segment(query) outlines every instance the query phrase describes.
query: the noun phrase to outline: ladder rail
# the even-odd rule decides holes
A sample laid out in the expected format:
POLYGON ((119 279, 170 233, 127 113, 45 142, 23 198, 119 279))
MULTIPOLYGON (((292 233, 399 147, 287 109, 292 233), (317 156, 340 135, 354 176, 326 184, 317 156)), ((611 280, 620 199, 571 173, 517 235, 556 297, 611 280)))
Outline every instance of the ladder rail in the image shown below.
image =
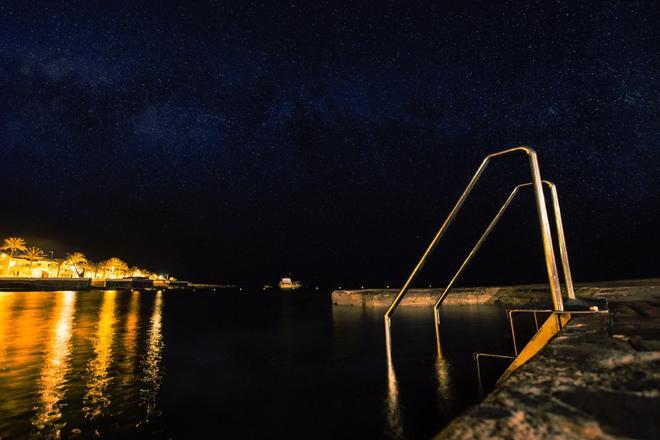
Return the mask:
POLYGON ((489 154, 483 160, 461 195, 429 245, 388 309, 385 314, 385 318, 389 319, 396 310, 412 284, 439 242, 474 188, 479 179, 492 159, 498 157, 521 151, 528 155, 529 160, 536 202, 543 242, 547 270, 552 294, 554 309, 559 311, 563 310, 563 304, 559 287, 558 277, 545 200, 542 188, 542 182, 536 153, 532 148, 525 146, 519 146, 513 148, 489 154))
POLYGON ((519 146, 489 154, 484 158, 463 192, 413 270, 386 312, 384 316, 385 335, 388 360, 391 364, 391 336, 390 331, 392 315, 396 310, 419 273, 461 208, 492 159, 513 153, 522 152, 527 155, 529 163, 543 245, 544 255, 554 310, 563 312, 563 302, 561 294, 555 256, 540 172, 537 155, 533 149, 527 146, 519 146))
MULTIPOLYGON (((434 305, 436 312, 466 267, 479 250, 515 197, 519 193, 520 189, 531 186, 531 182, 517 185, 509 195, 495 216, 454 275, 434 305)), ((549 188, 553 205, 553 212, 555 219, 557 233, 557 237, 560 249, 560 257, 568 299, 575 299, 575 296, 564 233, 556 186, 552 181, 544 180, 541 182, 549 188)))
POLYGON ((555 220, 555 224, 563 272, 567 293, 568 299, 576 299, 569 261, 567 248, 562 218, 557 190, 555 184, 549 181, 545 181, 549 187, 550 190, 555 220))

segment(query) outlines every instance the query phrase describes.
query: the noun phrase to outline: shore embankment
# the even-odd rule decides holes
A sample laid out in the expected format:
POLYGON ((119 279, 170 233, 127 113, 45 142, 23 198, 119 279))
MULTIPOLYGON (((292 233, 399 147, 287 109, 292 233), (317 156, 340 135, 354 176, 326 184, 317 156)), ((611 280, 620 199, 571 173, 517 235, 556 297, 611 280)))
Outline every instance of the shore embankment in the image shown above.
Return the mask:
POLYGON ((439 439, 488 438, 660 438, 660 280, 648 280, 632 286, 619 282, 592 291, 593 296, 609 299, 609 314, 575 315, 568 325, 547 344, 534 358, 517 370, 479 404, 467 410, 438 435, 439 439))
MULTIPOLYGON (((119 279, 101 279, 79 278, 39 278, 17 277, 0 277, 0 291, 47 291, 74 290, 78 291, 96 289, 128 290, 151 289, 184 289, 190 287, 196 287, 185 281, 171 281, 153 280, 139 277, 119 279)), ((202 285, 206 288, 213 285, 202 285)))
POLYGON ((91 288, 91 279, 87 278, 44 278, 10 277, 0 277, 0 290, 21 291, 33 290, 38 291, 75 290, 87 290, 91 288))
MULTIPOLYGON (((551 300, 548 285, 527 285, 479 287, 462 287, 452 289, 443 304, 450 305, 501 304, 507 306, 520 306, 533 304, 544 305, 549 305, 551 300)), ((355 290, 335 290, 332 294, 332 304, 340 306, 367 307, 388 307, 397 295, 399 289, 357 289, 355 290)), ((576 295, 583 297, 597 297, 601 295, 609 295, 618 292, 623 296, 631 287, 660 286, 660 279, 641 280, 610 281, 575 284, 576 295)), ((436 288, 410 289, 400 305, 412 307, 424 307, 433 306, 445 288, 436 288)))

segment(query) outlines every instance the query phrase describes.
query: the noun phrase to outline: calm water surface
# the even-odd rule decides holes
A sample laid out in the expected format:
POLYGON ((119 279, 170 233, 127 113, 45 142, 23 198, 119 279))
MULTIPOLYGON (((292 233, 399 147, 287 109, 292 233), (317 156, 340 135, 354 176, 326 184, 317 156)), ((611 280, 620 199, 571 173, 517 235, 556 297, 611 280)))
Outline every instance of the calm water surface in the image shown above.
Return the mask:
POLYGON ((382 438, 430 438, 466 407, 479 399, 473 351, 510 352, 504 311, 494 306, 448 306, 442 311, 442 358, 437 357, 432 314, 429 309, 401 308, 393 320, 394 370, 386 368, 382 315, 384 310, 331 306, 328 293, 297 292, 293 294, 220 291, 166 291, 0 292, 0 437, 111 437, 204 438, 210 435, 237 438, 382 438))

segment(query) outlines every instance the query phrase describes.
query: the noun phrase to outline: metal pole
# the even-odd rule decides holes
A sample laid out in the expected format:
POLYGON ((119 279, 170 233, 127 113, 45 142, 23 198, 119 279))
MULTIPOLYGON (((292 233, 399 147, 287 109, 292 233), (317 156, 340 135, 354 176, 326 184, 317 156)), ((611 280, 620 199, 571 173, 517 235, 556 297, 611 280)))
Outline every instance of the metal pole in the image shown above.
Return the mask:
POLYGON ((511 356, 495 354, 483 353, 474 353, 473 355, 477 365, 477 371, 479 380, 479 384, 480 392, 483 394, 482 382, 481 377, 480 368, 480 364, 479 360, 481 356, 489 357, 493 358, 502 359, 515 359, 515 357, 511 356))
POLYGON ((435 326, 436 344, 438 358, 442 358, 439 330, 439 315, 438 310, 434 308, 434 317, 435 323, 434 328, 435 326))
POLYGON ((516 356, 518 355, 517 344, 516 340, 514 324, 513 319, 513 315, 510 311, 506 314, 508 314, 510 325, 514 350, 514 352, 516 356))
POLYGON ((535 311, 533 312, 534 320, 537 333, 539 329, 539 328, 537 316, 537 312, 535 311))
POLYGON ((542 184, 538 160, 536 153, 532 148, 525 147, 529 158, 532 180, 536 201, 543 244, 546 266, 552 296, 554 311, 563 311, 563 305, 553 246, 546 205, 542 184))
POLYGON ((483 395, 483 389, 481 375, 480 370, 479 357, 479 353, 475 354, 475 359, 477 367, 478 381, 479 386, 480 396, 483 395))
POLYGON ((489 163, 490 157, 486 157, 481 164, 475 173, 457 202, 429 245, 403 286, 386 312, 385 316, 388 317, 395 311, 402 299, 408 290, 410 285, 414 280, 425 263, 428 257, 433 251, 437 244, 444 234, 462 206, 478 180, 489 163))
POLYGON ((564 232, 562 219, 556 186, 550 182, 544 181, 549 186, 552 200, 559 248, 567 294, 569 299, 576 299, 570 268, 568 254, 564 232))
POLYGON ((526 183, 515 187, 497 213, 468 255, 463 262, 446 287, 443 292, 434 305, 434 309, 437 310, 452 287, 467 265, 471 260, 482 245, 502 216, 521 187, 526 186, 526 183))

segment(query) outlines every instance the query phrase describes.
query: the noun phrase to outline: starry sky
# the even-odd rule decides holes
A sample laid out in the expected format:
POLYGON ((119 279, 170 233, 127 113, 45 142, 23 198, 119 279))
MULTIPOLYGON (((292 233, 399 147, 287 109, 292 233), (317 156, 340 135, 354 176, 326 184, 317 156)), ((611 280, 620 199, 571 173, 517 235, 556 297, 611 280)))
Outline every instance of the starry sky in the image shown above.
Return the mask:
MULTIPOLYGON (((95 260, 117 255, 130 263, 200 281, 254 284, 272 283, 288 272, 310 284, 357 286, 401 285, 485 154, 524 143, 538 150, 542 175, 558 185, 575 281, 660 276, 657 254, 660 220, 660 8, 655 1, 432 1, 424 2, 221 2, 61 2, 3 1, 0 5, 0 231, 5 236, 18 235, 57 254, 79 249, 95 260)), ((487 284, 543 281, 544 273, 539 230, 531 192, 522 192, 466 275, 465 284, 487 284)), ((490 167, 419 281, 443 285, 514 186, 530 179, 523 156, 500 159, 490 167)))

